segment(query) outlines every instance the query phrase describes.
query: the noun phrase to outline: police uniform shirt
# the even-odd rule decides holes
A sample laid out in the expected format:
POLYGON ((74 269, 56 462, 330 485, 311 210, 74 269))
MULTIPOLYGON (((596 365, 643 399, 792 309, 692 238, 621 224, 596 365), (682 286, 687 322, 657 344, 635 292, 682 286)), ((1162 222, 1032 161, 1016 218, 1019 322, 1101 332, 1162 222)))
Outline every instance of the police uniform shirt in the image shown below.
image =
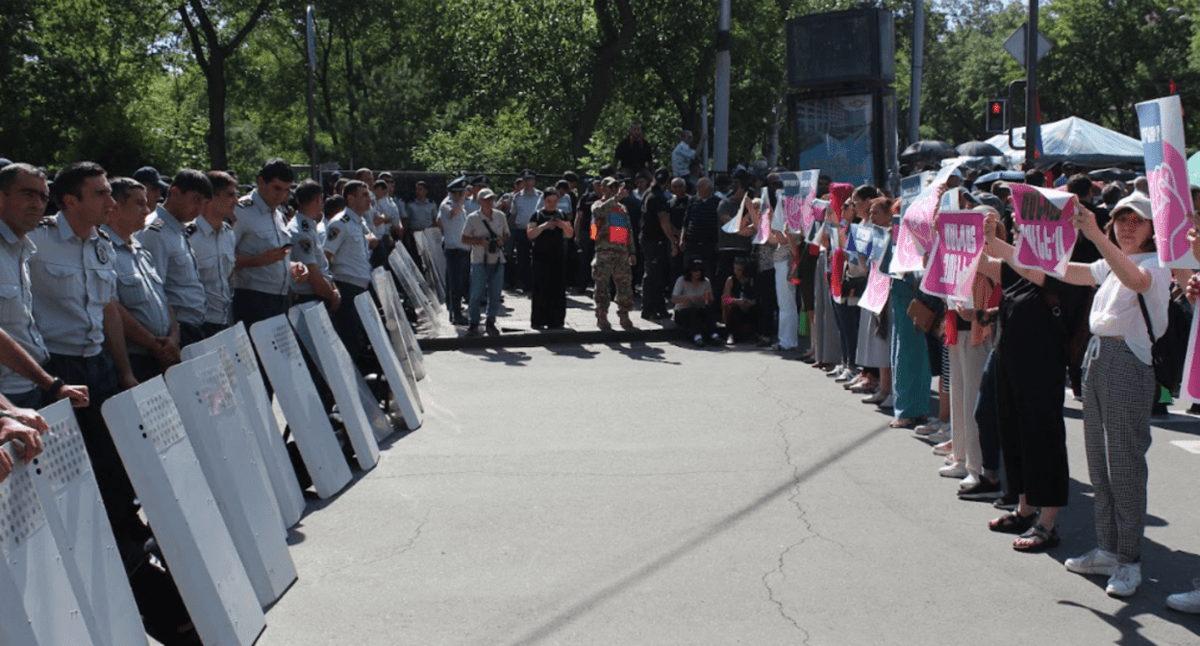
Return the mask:
POLYGON ((185 229, 196 260, 198 273, 206 294, 206 304, 204 318, 204 323, 226 326, 232 323, 232 280, 236 258, 233 228, 229 223, 222 221, 219 229, 215 230, 202 215, 185 229))
MULTIPOLYGON (((329 267, 329 262, 324 252, 326 233, 325 220, 315 221, 302 213, 297 212, 287 226, 287 231, 294 246, 290 249, 290 261, 302 263, 306 266, 315 264, 322 275, 328 282, 333 280, 329 267)), ((292 292, 304 295, 314 294, 313 288, 310 282, 297 283, 292 280, 291 287, 292 292)))
POLYGON ((149 226, 154 220, 159 218, 170 217, 169 213, 161 203, 157 203, 155 206, 155 210, 146 216, 144 222, 144 226, 149 226))
POLYGON ((469 246, 463 244, 461 240, 463 228, 469 212, 468 207, 468 200, 464 200, 458 214, 453 217, 449 216, 454 208, 454 201, 448 196, 442 203, 439 209, 438 220, 442 222, 443 236, 443 245, 444 249, 469 250, 469 246))
POLYGON ((392 228, 399 225, 399 214, 394 203, 391 198, 386 196, 377 201, 369 217, 373 232, 377 238, 382 240, 384 235, 389 235, 392 228), (374 218, 378 216, 384 216, 388 220, 378 225, 374 225, 374 218))
MULTIPOLYGON (((247 256, 256 256, 269 249, 286 245, 290 242, 285 228, 283 212, 280 208, 270 209, 255 189, 247 196, 240 199, 236 211, 237 218, 234 227, 236 255, 247 256)), ((252 290, 275 295, 288 295, 288 268, 285 260, 264 266, 239 268, 235 273, 233 287, 252 290)))
POLYGON ((37 249, 30 260, 29 269, 32 290, 35 295, 33 302, 33 317, 50 353, 76 357, 90 357, 101 353, 104 337, 104 309, 116 296, 117 277, 114 260, 114 249, 106 234, 95 228, 90 230, 86 239, 78 238, 61 211, 55 216, 44 219, 39 227, 28 234, 37 249))
MULTIPOLYGON (((117 278, 117 296, 120 303, 152 336, 165 336, 170 332, 171 314, 163 283, 155 269, 149 252, 133 237, 128 244, 107 225, 102 228, 109 237, 115 251, 114 262, 117 278)), ((140 349, 143 353, 148 350, 130 342, 128 346, 131 353, 140 349)))
POLYGON ((174 310, 179 322, 199 327, 204 321, 207 295, 199 274, 196 260, 187 235, 185 226, 168 213, 165 217, 157 218, 146 228, 134 235, 139 243, 149 251, 156 272, 162 280, 169 303, 174 310))
POLYGON ((331 220, 326 229, 325 251, 331 255, 329 266, 335 280, 351 284, 364 289, 368 287, 370 280, 369 252, 366 237, 368 227, 362 216, 347 208, 331 220))
POLYGON ((405 204, 405 209, 407 216, 408 226, 411 231, 421 231, 433 225, 434 219, 437 212, 437 205, 432 201, 427 199, 424 201, 412 201, 405 204))
MULTIPOLYGON (((36 247, 28 237, 19 238, 4 221, 0 219, 0 326, 37 364, 44 364, 49 357, 43 338, 34 321, 33 314, 33 298, 28 261, 36 251, 36 247)), ((0 363, 0 393, 19 394, 29 392, 35 388, 35 384, 0 363)))

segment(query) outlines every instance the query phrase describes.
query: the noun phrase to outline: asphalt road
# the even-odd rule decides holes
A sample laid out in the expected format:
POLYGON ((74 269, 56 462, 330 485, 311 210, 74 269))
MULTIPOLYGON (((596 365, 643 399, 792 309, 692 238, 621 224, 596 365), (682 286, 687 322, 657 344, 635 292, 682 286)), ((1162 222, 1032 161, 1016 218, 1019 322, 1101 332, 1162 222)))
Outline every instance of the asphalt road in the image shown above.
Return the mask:
POLYGON ((1061 545, 1049 554, 1023 555, 1010 549, 1011 537, 986 531, 986 521, 998 514, 989 504, 957 501, 956 481, 936 476, 941 460, 908 432, 887 428, 887 418, 808 366, 755 350, 700 350, 663 342, 427 353, 428 378, 419 384, 427 413, 423 427, 384 446, 381 463, 332 501, 314 502, 290 539, 300 579, 268 613, 260 646, 412 644, 782 645, 935 644, 1200 644, 1200 618, 1168 610, 1163 599, 1200 577, 1200 516, 1196 512, 1199 456, 1171 442, 1200 440, 1200 420, 1177 414, 1156 429, 1150 455, 1150 508, 1141 591, 1128 601, 1106 597, 1103 580, 1066 573, 1061 561, 1093 547, 1091 509, 1077 402, 1067 408, 1072 476, 1071 505, 1060 518, 1061 545))

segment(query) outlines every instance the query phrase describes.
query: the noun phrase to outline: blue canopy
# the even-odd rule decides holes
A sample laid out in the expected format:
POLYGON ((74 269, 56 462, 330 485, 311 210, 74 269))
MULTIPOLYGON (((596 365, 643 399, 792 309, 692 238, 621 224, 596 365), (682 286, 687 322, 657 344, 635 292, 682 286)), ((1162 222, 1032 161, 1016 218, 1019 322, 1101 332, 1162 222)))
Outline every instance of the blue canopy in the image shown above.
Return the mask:
MULTIPOLYGON (((1095 168, 1120 165, 1140 165, 1144 163, 1142 144, 1139 140, 1076 117, 1072 117, 1059 121, 1042 125, 1043 154, 1037 160, 1038 167, 1047 167, 1059 162, 1072 162, 1078 166, 1095 168)), ((986 141, 1002 150, 1010 161, 1023 159, 1024 151, 1011 149, 1008 144, 1008 136, 1005 132, 986 141)), ((1015 143, 1024 144, 1025 127, 1013 129, 1015 143)))

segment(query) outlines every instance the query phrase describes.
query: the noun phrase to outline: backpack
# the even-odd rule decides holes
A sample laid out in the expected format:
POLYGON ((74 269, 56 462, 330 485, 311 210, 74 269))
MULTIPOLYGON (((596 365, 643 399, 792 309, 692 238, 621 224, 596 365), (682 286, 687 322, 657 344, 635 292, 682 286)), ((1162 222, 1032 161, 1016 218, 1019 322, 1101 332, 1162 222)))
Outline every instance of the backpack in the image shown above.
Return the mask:
POLYGON ((1168 299, 1167 328, 1163 335, 1156 341, 1153 337, 1151 323, 1147 307, 1143 296, 1139 293, 1138 301, 1152 344, 1152 361, 1156 382, 1167 389, 1173 396, 1177 395, 1181 384, 1191 325, 1191 315, 1183 305, 1174 299, 1168 299))

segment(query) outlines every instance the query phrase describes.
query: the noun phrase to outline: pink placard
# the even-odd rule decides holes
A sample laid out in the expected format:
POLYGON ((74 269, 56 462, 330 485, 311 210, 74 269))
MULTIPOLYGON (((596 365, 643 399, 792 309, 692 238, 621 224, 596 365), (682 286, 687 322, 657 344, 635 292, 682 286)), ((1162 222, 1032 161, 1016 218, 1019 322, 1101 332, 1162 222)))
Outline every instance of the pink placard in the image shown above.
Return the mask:
POLYGON ((985 239, 984 220, 986 214, 976 211, 944 211, 939 214, 937 222, 937 242, 931 255, 927 272, 921 284, 921 289, 929 294, 946 298, 954 303, 963 304, 971 302, 973 281, 983 250, 985 239))
POLYGON ((881 313, 887 302, 890 291, 891 277, 880 269, 880 261, 872 261, 867 285, 863 295, 859 302, 859 306, 877 315, 881 313))
POLYGON ((1137 104, 1136 108, 1138 116, 1153 215, 1157 251, 1161 266, 1179 268, 1196 268, 1200 265, 1192 253, 1187 234, 1193 227, 1190 215, 1193 209, 1188 180, 1181 102, 1178 94, 1137 104))
POLYGON ((1014 262, 1021 267, 1040 270, 1057 277, 1063 277, 1078 235, 1071 223, 1071 219, 1074 214, 1074 197, 1071 193, 1021 184, 1011 184, 1014 216, 1019 232, 1014 262))

